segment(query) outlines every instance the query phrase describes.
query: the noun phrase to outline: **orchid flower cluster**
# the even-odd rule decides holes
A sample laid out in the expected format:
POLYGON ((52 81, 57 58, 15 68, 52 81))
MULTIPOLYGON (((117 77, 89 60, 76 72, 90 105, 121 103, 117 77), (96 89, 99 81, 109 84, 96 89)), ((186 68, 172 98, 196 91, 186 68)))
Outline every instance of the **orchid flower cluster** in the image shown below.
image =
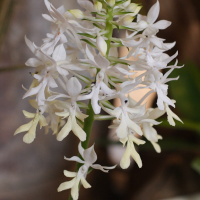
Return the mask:
POLYGON ((152 126, 160 124, 156 119, 167 113, 169 123, 173 126, 175 125, 174 119, 181 121, 179 117, 171 110, 169 106, 175 107, 175 100, 168 98, 168 82, 179 78, 167 78, 175 68, 181 68, 176 60, 175 65, 168 65, 178 56, 178 52, 170 57, 166 52, 175 46, 175 43, 165 43, 163 39, 156 36, 158 32, 170 26, 171 22, 164 20, 157 21, 160 9, 159 0, 153 5, 146 16, 139 15, 142 5, 133 3, 129 0, 90 0, 77 0, 78 4, 82 7, 84 11, 78 9, 66 10, 63 6, 56 8, 47 0, 43 0, 49 13, 41 15, 51 23, 51 33, 47 33, 47 37, 43 39, 43 46, 38 46, 25 37, 25 42, 36 58, 30 58, 25 64, 36 69, 32 74, 33 81, 29 89, 23 88, 27 91, 22 98, 33 97, 28 101, 36 109, 35 113, 23 111, 26 118, 33 118, 30 122, 19 127, 14 134, 26 132, 23 138, 24 142, 29 144, 33 142, 36 136, 36 128, 39 122, 40 128, 45 127, 45 133, 51 130, 59 142, 65 139, 71 131, 75 134, 80 141, 78 148, 81 157, 64 158, 68 160, 80 163, 77 172, 64 171, 64 176, 74 178, 59 185, 58 191, 66 190, 71 188, 71 195, 74 200, 78 199, 80 182, 86 189, 91 187, 86 178, 89 168, 98 169, 105 172, 115 167, 104 167, 93 163, 98 159, 93 146, 88 149, 88 144, 90 133, 87 128, 96 120, 113 120, 113 124, 109 127, 114 129, 119 141, 126 149, 120 163, 121 168, 126 170, 130 165, 130 157, 134 159, 138 166, 142 168, 142 161, 134 145, 141 145, 145 143, 145 139, 151 142, 157 153, 161 151, 158 140, 162 138, 152 126), (154 91, 157 95, 157 108, 146 108, 146 104, 141 104, 154 91), (146 88, 150 90, 138 102, 131 98, 128 93, 146 88), (113 36, 113 29, 125 30, 125 35, 122 39, 113 36), (118 56, 118 48, 125 46, 128 50, 127 56, 122 57, 118 56), (121 106, 115 107, 112 103, 115 98, 120 98, 121 106), (107 115, 99 114, 103 108, 107 115), (86 115, 80 109, 87 109, 86 115), (139 71, 143 73, 138 75, 139 71))

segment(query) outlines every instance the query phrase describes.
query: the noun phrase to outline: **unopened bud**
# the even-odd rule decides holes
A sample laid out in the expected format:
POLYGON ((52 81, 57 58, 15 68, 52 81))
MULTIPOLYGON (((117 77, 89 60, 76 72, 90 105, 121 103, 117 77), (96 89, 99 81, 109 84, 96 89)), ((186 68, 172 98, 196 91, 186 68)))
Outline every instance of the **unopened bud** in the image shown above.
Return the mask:
POLYGON ((95 2, 93 7, 96 12, 100 12, 102 9, 102 3, 97 1, 95 2))
POLYGON ((97 48, 102 55, 105 56, 107 51, 107 44, 102 36, 98 35, 96 41, 97 48))
POLYGON ((128 26, 131 22, 132 24, 132 22, 134 18, 134 17, 130 15, 125 15, 127 16, 123 17, 119 24, 120 25, 128 26))
POLYGON ((131 3, 126 7, 126 11, 129 12, 135 12, 136 8, 137 10, 138 4, 132 3, 131 3))
POLYGON ((107 4, 111 7, 113 7, 115 4, 115 0, 107 0, 107 4))
POLYGON ((84 18, 84 14, 81 10, 77 9, 72 9, 74 10, 69 10, 69 11, 75 18, 82 19, 84 18))
POLYGON ((124 8, 128 6, 130 4, 131 0, 130 0, 126 1, 126 2, 122 4, 124 8))

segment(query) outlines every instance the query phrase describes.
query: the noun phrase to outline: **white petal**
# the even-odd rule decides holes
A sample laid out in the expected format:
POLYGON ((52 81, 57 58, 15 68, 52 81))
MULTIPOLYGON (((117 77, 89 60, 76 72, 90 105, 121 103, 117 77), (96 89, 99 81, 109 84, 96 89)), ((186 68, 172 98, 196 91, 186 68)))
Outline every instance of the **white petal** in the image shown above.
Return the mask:
POLYGON ((61 183, 57 190, 59 192, 64 191, 62 190, 66 190, 72 188, 75 183, 76 179, 76 178, 72 179, 71 181, 67 181, 63 183, 61 183))
POLYGON ((160 5, 158 0, 150 9, 147 15, 147 22, 151 24, 153 24, 156 20, 158 17, 160 10, 160 5))
POLYGON ((63 44, 61 44, 56 47, 52 56, 54 60, 58 62, 58 61, 62 61, 66 59, 66 52, 63 44))
POLYGON ((157 153, 161 153, 161 149, 159 145, 157 143, 153 142, 151 142, 154 148, 157 153))
POLYGON ((131 141, 127 141, 130 142, 131 148, 131 155, 133 159, 134 159, 140 169, 142 166, 142 161, 140 157, 140 156, 135 149, 135 148, 132 142, 131 141))
POLYGON ((85 141, 86 139, 86 134, 82 128, 78 125, 75 118, 72 120, 72 130, 75 135, 82 141, 85 141))
POLYGON ((118 137, 123 139, 123 138, 127 137, 127 126, 126 119, 123 113, 122 115, 121 122, 119 126, 116 131, 118 137))
POLYGON ((94 150, 94 145, 91 146, 91 147, 85 150, 84 149, 83 156, 83 157, 86 163, 90 165, 94 163, 97 159, 97 156, 94 150))
POLYGON ((79 158, 80 157, 74 156, 70 158, 64 157, 65 160, 71 161, 75 161, 81 163, 86 163, 79 158))
POLYGON ((25 64, 27 66, 33 67, 37 67, 43 65, 43 62, 42 62, 35 58, 30 58, 30 60, 29 58, 25 64))
POLYGON ((127 169, 130 165, 130 161, 131 147, 130 142, 128 142, 126 149, 126 151, 124 153, 120 162, 120 165, 122 169, 127 169))
POLYGON ((24 94, 23 99, 29 96, 31 96, 37 94, 42 87, 42 84, 39 84, 38 86, 30 89, 24 94))
POLYGON ((149 124, 151 123, 143 123, 143 129, 145 136, 149 141, 153 142, 157 142, 158 140, 157 135, 157 131, 149 124))
POLYGON ((143 134, 141 129, 134 121, 130 120, 131 119, 127 116, 126 118, 127 126, 138 134, 142 136, 143 134))
POLYGON ((46 14, 42 14, 42 17, 47 20, 54 23, 55 22, 50 16, 46 14))
POLYGON ((43 126, 47 126, 48 124, 44 116, 43 115, 39 115, 39 116, 40 130, 43 126))
POLYGON ((79 194, 79 183, 80 179, 76 178, 74 185, 71 190, 71 193, 73 200, 78 200, 79 194))
POLYGON ((34 118, 36 114, 35 113, 31 113, 24 110, 23 109, 23 114, 24 114, 26 118, 34 118))
POLYGON ((23 140, 25 143, 29 144, 33 142, 35 138, 36 134, 36 129, 38 122, 39 119, 37 118, 35 118, 31 127, 28 132, 24 135, 23 140))
POLYGON ((74 177, 78 174, 76 172, 72 172, 65 170, 64 171, 64 175, 67 177, 74 177))
POLYGON ((98 66, 102 68, 106 68, 105 69, 110 65, 110 62, 100 54, 99 54, 95 56, 94 59, 98 66))
POLYGON ((86 180, 83 176, 81 179, 81 184, 82 182, 83 187, 87 189, 87 188, 91 188, 91 186, 86 180))
POLYGON ((98 165, 100 164, 94 164, 90 166, 92 167, 92 168, 100 170, 106 173, 110 170, 108 169, 114 169, 116 166, 117 165, 109 167, 98 165), (109 170, 104 170, 107 169, 109 170))
POLYGON ((83 157, 83 154, 84 150, 81 144, 81 142, 79 142, 78 149, 79 152, 82 157, 83 157))
POLYGON ((94 89, 93 95, 91 99, 91 103, 93 110, 95 114, 99 114, 101 110, 101 108, 99 104, 98 105, 99 99, 99 95, 98 97, 99 93, 99 87, 96 88, 92 87, 94 88, 93 91, 94 89))
POLYGON ((33 121, 30 121, 30 122, 21 126, 15 131, 14 135, 15 135, 22 132, 27 131, 30 129, 33 123, 33 121))
POLYGON ((138 145, 145 144, 146 142, 145 141, 135 137, 133 135, 129 135, 129 139, 138 145))
POLYGON ((77 0, 78 4, 83 8, 87 10, 85 11, 93 11, 93 4, 88 0, 77 0))
POLYGON ((79 95, 82 88, 82 86, 76 77, 71 77, 69 81, 67 83, 66 87, 68 94, 72 97, 77 97, 79 95))
POLYGON ((160 29, 162 29, 160 30, 165 29, 171 25, 171 22, 166 20, 161 20, 152 25, 154 28, 160 29))
POLYGON ((58 134, 57 139, 58 141, 62 141, 66 136, 67 138, 67 136, 72 129, 72 123, 71 116, 69 116, 67 123, 65 125, 58 134))
POLYGON ((80 112, 81 111, 76 111, 76 114, 75 114, 77 118, 84 122, 84 119, 88 117, 88 115, 86 115, 80 112))

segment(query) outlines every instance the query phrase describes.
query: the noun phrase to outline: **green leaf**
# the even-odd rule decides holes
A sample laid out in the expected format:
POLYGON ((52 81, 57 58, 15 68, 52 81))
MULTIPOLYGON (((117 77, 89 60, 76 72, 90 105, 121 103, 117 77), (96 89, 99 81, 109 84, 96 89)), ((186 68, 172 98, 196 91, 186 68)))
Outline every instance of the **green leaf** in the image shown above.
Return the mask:
POLYGON ((200 157, 199 157, 195 159, 194 159, 191 164, 191 167, 200 174, 200 157))
POLYGON ((104 29, 106 28, 102 25, 98 23, 93 23, 94 26, 98 27, 98 28, 103 30, 104 29))
POLYGON ((80 35, 91 38, 96 39, 97 37, 98 36, 94 36, 86 33, 77 33, 80 35))
POLYGON ((171 98, 176 100, 177 102, 176 107, 179 112, 184 118, 198 122, 200 121, 200 108, 199 104, 200 100, 200 71, 196 65, 192 63, 187 63, 184 67, 180 69, 176 69, 171 73, 170 78, 172 78, 176 77, 180 75, 179 81, 175 81, 169 82, 169 91, 171 98))
POLYGON ((112 15, 123 15, 133 13, 135 12, 131 12, 119 11, 121 12, 116 12, 112 15))
POLYGON ((94 12, 90 12, 93 14, 100 15, 98 16, 106 17, 106 14, 102 13, 94 12))
POLYGON ((77 102, 77 103, 79 107, 79 108, 88 109, 89 109, 88 105, 82 102, 77 102))
POLYGON ((94 43, 89 41, 86 39, 80 39, 85 42, 91 46, 95 48, 97 48, 94 43))
POLYGON ((133 31, 137 31, 137 30, 129 27, 123 26, 119 26, 119 29, 124 29, 133 31))
POLYGON ((86 83, 87 84, 91 84, 92 80, 85 76, 84 76, 72 71, 70 71, 70 72, 82 81, 86 83))
POLYGON ((116 108, 108 101, 104 101, 100 103, 102 104, 102 105, 107 108, 114 110, 116 108))

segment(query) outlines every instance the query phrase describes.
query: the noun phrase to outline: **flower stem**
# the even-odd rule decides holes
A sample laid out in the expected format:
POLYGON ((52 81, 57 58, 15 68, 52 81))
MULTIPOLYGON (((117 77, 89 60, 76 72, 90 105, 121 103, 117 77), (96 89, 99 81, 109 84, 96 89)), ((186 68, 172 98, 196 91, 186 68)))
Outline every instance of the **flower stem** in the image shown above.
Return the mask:
MULTIPOLYGON (((88 116, 85 120, 84 124, 84 128, 83 129, 85 132, 87 136, 85 141, 83 143, 82 141, 82 146, 85 150, 88 146, 90 137, 93 123, 94 121, 94 112, 91 104, 91 100, 90 100, 88 105, 89 109, 88 108, 86 113, 88 116)), ((82 164, 81 163, 77 163, 76 166, 76 172, 77 172, 79 168, 80 168, 82 164)), ((70 195, 69 200, 73 200, 71 194, 70 195)), ((81 158, 81 156, 79 153, 79 157, 81 158)), ((80 188, 80 183, 79 186, 80 188)))
POLYGON ((106 34, 105 35, 106 38, 107 36, 108 40, 106 40, 107 46, 107 51, 106 55, 108 56, 109 55, 110 45, 112 37, 113 31, 113 26, 111 22, 113 21, 113 8, 108 7, 107 10, 107 14, 108 16, 106 20, 106 26, 105 30, 109 32, 106 34))

